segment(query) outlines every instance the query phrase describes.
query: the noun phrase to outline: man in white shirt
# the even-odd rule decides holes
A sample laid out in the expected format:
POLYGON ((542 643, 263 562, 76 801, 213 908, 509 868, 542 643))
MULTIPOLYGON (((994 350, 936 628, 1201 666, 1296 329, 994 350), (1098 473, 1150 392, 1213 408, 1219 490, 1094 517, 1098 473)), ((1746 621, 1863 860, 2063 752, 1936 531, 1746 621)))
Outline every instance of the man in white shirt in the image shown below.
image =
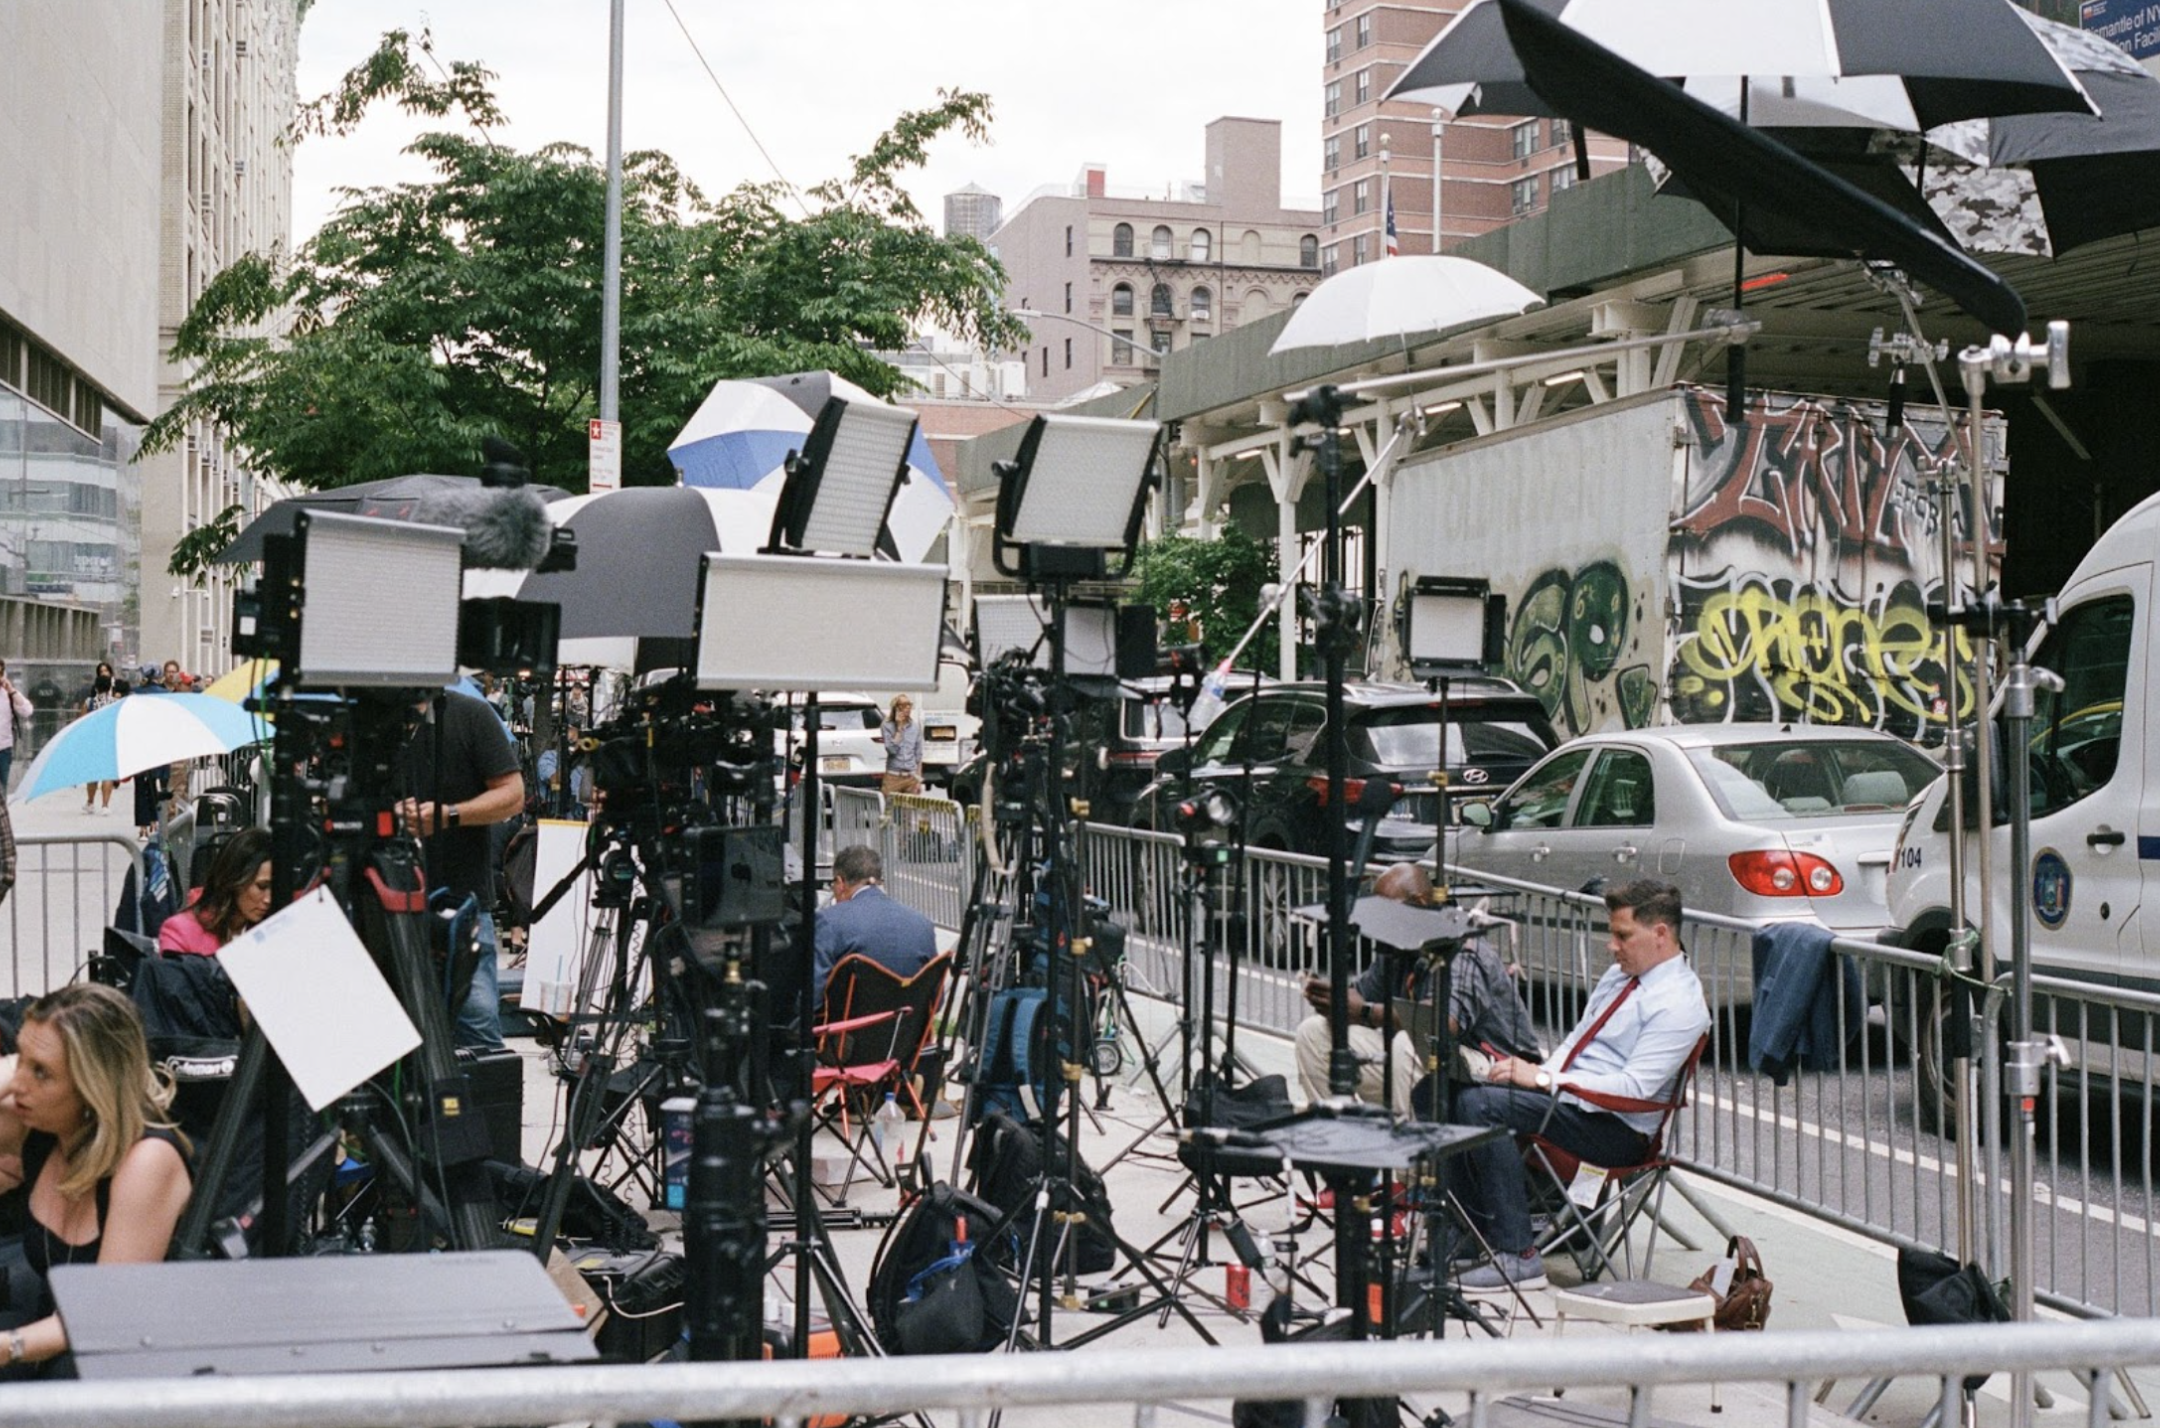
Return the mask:
MULTIPOLYGON (((1607 891, 1613 966, 1601 977, 1578 1024, 1542 1063, 1502 1057, 1490 1067, 1490 1084, 1457 1090, 1452 1118, 1463 1125, 1500 1127, 1512 1133, 1537 1132, 1561 1148, 1596 1165, 1627 1165, 1646 1158, 1660 1112, 1605 1110, 1570 1093, 1575 1089, 1644 1102, 1664 1099, 1711 1021, 1701 985, 1680 944, 1681 898, 1672 885, 1644 878, 1607 891)), ((1448 1162, 1451 1189, 1495 1253, 1495 1262, 1465 1273, 1460 1286, 1467 1292, 1544 1287, 1543 1259, 1535 1252, 1520 1152, 1511 1133, 1457 1155, 1448 1162)))

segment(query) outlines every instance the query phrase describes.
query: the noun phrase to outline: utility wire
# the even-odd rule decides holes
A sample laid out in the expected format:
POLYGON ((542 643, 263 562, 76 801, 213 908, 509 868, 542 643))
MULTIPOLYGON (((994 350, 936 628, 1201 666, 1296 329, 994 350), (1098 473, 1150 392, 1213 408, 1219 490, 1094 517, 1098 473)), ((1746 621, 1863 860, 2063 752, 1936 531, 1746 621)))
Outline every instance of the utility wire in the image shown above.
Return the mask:
POLYGON ((727 91, 703 53, 672 0, 663 0, 694 55, 711 80, 720 96, 759 153, 765 160, 782 186, 808 218, 810 211, 799 190, 784 174, 727 91))

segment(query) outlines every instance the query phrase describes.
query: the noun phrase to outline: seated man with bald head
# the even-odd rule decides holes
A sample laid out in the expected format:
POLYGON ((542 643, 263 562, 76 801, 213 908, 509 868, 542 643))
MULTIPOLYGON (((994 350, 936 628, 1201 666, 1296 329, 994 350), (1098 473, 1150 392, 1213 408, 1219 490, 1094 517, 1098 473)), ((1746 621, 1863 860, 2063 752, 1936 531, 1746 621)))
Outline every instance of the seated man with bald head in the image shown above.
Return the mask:
MULTIPOLYGON (((1391 1110, 1407 1119, 1412 1113, 1412 1092, 1425 1073, 1425 1054, 1407 1033, 1395 1028, 1389 1053, 1392 996, 1430 1002, 1432 974, 1425 958, 1395 956, 1395 989, 1384 987, 1378 958, 1355 979, 1348 992, 1349 1047, 1359 1064, 1357 1099, 1382 1105, 1384 1068, 1391 1110)), ((1455 953, 1450 976, 1449 1027, 1460 1046, 1489 1046, 1508 1056, 1537 1056, 1538 1044, 1528 1011, 1497 952, 1473 936, 1455 953)), ((1300 1023, 1295 1035, 1295 1056, 1300 1082, 1310 1101, 1329 1095, 1329 982, 1323 974, 1308 974, 1303 991, 1316 1013, 1300 1023)), ((1405 862, 1388 868, 1374 881, 1373 894, 1416 906, 1432 906, 1435 892, 1423 867, 1405 862)))

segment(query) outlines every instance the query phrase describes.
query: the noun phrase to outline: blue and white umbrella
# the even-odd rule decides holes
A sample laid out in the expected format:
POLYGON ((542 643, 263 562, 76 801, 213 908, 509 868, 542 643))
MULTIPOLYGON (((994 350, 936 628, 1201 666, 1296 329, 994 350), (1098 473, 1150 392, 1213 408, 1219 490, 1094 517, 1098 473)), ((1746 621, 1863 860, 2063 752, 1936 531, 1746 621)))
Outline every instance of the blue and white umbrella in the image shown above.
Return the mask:
POLYGON ((26 801, 59 789, 101 781, 116 781, 178 761, 227 753, 269 737, 270 725, 229 700, 205 694, 145 693, 119 699, 69 723, 43 747, 27 769, 16 799, 26 801))
MULTIPOLYGON (((667 451, 685 486, 713 489, 757 490, 777 494, 784 477, 784 459, 803 444, 825 402, 833 397, 876 404, 882 400, 843 378, 822 371, 759 379, 718 382, 667 451)), ((954 516, 954 497, 919 428, 909 452, 909 472, 888 516, 888 528, 901 561, 920 562, 954 516)))

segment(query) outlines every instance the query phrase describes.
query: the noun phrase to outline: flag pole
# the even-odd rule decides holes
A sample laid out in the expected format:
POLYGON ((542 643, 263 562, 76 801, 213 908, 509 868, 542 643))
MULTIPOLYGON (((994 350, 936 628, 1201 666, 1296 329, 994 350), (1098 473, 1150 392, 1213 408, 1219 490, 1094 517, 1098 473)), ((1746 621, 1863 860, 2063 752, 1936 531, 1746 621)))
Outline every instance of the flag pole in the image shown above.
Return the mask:
POLYGON ((1384 131, 1381 136, 1380 158, 1381 200, 1380 205, 1382 242, 1379 246, 1379 257, 1383 258, 1395 255, 1396 245, 1393 216, 1390 168, 1390 135, 1384 131))

